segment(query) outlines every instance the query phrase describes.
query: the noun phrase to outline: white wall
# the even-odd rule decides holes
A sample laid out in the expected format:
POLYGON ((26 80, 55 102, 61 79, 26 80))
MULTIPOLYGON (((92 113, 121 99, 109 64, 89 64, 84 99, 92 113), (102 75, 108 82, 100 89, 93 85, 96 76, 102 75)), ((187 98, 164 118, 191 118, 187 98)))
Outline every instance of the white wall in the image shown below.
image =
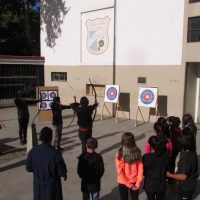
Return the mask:
MULTIPOLYGON (((116 42, 117 47, 116 64, 121 65, 174 65, 181 64, 183 24, 184 6, 184 0, 117 0, 117 44, 116 42)), ((45 43, 45 30, 41 34, 41 55, 46 58, 45 65, 80 65, 81 35, 81 12, 108 7, 114 5, 113 0, 68 0, 65 5, 72 8, 66 16, 62 25, 62 35, 56 40, 57 44, 54 49, 47 47, 45 43)))

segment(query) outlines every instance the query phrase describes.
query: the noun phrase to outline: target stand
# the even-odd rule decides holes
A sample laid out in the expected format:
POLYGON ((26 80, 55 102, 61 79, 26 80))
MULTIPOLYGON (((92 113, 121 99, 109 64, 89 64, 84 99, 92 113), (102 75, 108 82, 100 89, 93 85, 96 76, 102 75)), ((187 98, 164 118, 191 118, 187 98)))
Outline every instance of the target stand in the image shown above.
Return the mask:
POLYGON ((103 108, 102 106, 101 120, 103 120, 103 112, 105 107, 107 111, 109 114, 111 118, 112 116, 107 106, 106 107, 106 103, 110 103, 114 104, 114 108, 115 114, 114 112, 116 119, 116 124, 118 121, 118 112, 119 110, 122 111, 123 114, 125 118, 126 118, 120 105, 119 104, 119 85, 106 85, 105 88, 105 94, 103 108))
MULTIPOLYGON (((114 104, 115 118, 116 123, 118 123, 118 119, 119 119, 118 115, 119 111, 121 111, 125 119, 127 119, 124 113, 124 112, 119 104, 119 102, 115 103, 112 104, 114 104)), ((106 102, 104 102, 102 109, 101 116, 101 120, 103 120, 103 115, 104 117, 103 112, 105 108, 110 117, 108 118, 112 118, 112 115, 108 108, 106 104, 106 102)))
POLYGON ((138 100, 138 104, 136 114, 135 127, 136 127, 145 123, 145 120, 141 110, 140 107, 145 107, 149 108, 149 112, 148 123, 150 119, 150 110, 151 108, 155 108, 156 113, 155 111, 156 119, 157 117, 159 112, 158 111, 158 106, 157 102, 158 96, 158 88, 156 87, 140 87, 139 90, 138 100), (138 116, 139 112, 141 116, 143 121, 142 123, 138 124, 138 116))

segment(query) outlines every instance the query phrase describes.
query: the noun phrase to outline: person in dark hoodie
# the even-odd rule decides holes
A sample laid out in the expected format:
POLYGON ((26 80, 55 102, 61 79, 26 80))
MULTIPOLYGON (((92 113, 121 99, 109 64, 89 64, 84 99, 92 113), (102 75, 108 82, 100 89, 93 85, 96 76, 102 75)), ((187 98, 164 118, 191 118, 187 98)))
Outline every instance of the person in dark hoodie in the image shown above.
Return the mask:
POLYGON ((101 187, 101 177, 103 176, 104 172, 104 164, 102 156, 95 152, 95 150, 98 146, 98 141, 94 138, 89 138, 86 143, 87 151, 80 155, 77 170, 79 176, 82 180, 81 181, 81 189, 83 197, 83 200, 88 200, 90 199, 90 195, 92 196, 92 200, 98 200, 100 199, 99 195, 101 187))
POLYGON ((94 103, 93 105, 89 105, 89 101, 87 97, 83 96, 80 100, 80 104, 78 103, 74 103, 70 104, 71 107, 77 115, 78 119, 77 123, 79 127, 79 137, 81 141, 82 147, 82 153, 86 151, 86 143, 88 138, 92 137, 92 132, 93 122, 92 117, 93 111, 97 108, 98 104, 99 103, 94 103))
POLYGON ((17 108, 18 119, 19 127, 19 134, 20 144, 23 145, 27 143, 27 129, 29 121, 30 116, 29 112, 28 105, 34 104, 40 102, 40 100, 28 98, 26 98, 26 93, 24 91, 20 91, 14 100, 15 104, 17 108))
POLYGON ((56 147, 59 150, 63 150, 60 146, 61 139, 62 135, 63 121, 62 114, 62 110, 66 109, 70 109, 71 107, 68 105, 62 105, 60 101, 60 97, 56 96, 55 98, 54 96, 53 103, 51 105, 53 116, 52 125, 53 123, 53 131, 52 146, 56 147))
POLYGON ((62 156, 61 152, 57 150, 51 145, 52 135, 52 129, 48 127, 45 127, 41 130, 40 135, 40 140, 42 143, 31 150, 28 155, 26 163, 26 170, 33 173, 34 183, 34 200, 63 200, 62 191, 61 177, 65 177, 64 178, 65 181, 67 178, 67 170, 66 165, 62 157, 62 156))

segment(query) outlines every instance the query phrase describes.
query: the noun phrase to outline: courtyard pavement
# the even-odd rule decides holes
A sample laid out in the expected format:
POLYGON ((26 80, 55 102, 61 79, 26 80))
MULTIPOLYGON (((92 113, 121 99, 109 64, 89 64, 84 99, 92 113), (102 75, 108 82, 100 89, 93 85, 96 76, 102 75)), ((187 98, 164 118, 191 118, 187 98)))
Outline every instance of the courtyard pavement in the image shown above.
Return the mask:
MULTIPOLYGON (((16 108, 11 108, 0 109, 0 120, 3 120, 6 127, 0 130, 0 200, 33 200, 33 180, 32 173, 26 172, 25 166, 27 154, 26 151, 26 146, 22 146, 19 144, 17 115, 16 108)), ((133 120, 121 120, 117 125, 114 118, 101 121, 98 115, 94 123, 93 133, 93 137, 97 138, 99 143, 99 147, 97 150, 103 157, 105 165, 105 173, 102 180, 101 200, 119 200, 119 196, 116 179, 115 160, 115 154, 120 145, 121 136, 123 132, 128 131, 134 133, 137 144, 143 152, 146 139, 152 134, 152 123, 146 123, 135 128, 133 120)), ((68 178, 66 182, 62 180, 63 194, 64 200, 81 200, 80 181, 76 171, 78 159, 77 158, 81 151, 81 147, 78 135, 78 128, 76 124, 77 119, 75 118, 71 126, 68 129, 67 127, 71 120, 72 111, 68 110, 63 110, 64 124, 62 142, 62 146, 64 149, 63 155, 68 169, 68 178)), ((176 186, 171 186, 167 188, 166 200, 176 200, 176 186)), ((51 122, 40 122, 36 120, 37 132, 38 132, 45 126, 51 126, 51 122)), ((200 179, 194 196, 194 200, 200 200, 200 179)), ((200 130, 198 130, 197 141, 198 158, 200 162, 200 130)), ((36 106, 30 106, 29 108, 31 115, 30 122, 36 113, 36 106)), ((147 198, 144 192, 141 187, 139 199, 144 200, 147 198)))

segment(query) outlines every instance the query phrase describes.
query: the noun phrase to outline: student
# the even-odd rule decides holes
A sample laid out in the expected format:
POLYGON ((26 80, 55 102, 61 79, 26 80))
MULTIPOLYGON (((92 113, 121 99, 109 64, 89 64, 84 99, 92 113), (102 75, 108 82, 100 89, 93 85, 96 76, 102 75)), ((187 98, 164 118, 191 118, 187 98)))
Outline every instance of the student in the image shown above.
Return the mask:
POLYGON ((195 151, 196 151, 196 140, 197 128, 194 122, 193 118, 190 114, 187 114, 183 115, 182 119, 182 123, 183 131, 185 128, 189 128, 190 129, 190 133, 193 135, 194 141, 194 145, 192 150, 195 151))
POLYGON ((80 104, 78 103, 74 103, 70 104, 71 108, 76 112, 78 119, 77 123, 79 127, 79 137, 81 141, 82 147, 82 153, 85 152, 86 152, 86 143, 88 138, 92 137, 92 132, 93 122, 92 117, 93 111, 97 108, 98 104, 99 103, 94 103, 93 105, 89 105, 89 101, 87 97, 83 96, 80 100, 80 104))
POLYGON ((87 141, 86 145, 87 151, 82 154, 79 158, 78 166, 77 171, 79 176, 82 180, 81 181, 81 189, 83 197, 83 200, 89 200, 91 194, 92 200, 98 200, 100 199, 99 195, 101 187, 101 177, 103 176, 104 172, 104 164, 102 156, 95 152, 95 150, 98 146, 98 141, 94 138, 89 138, 87 141))
POLYGON ((64 161, 60 152, 56 150, 52 145, 51 147, 52 133, 52 129, 48 128, 49 127, 45 127, 41 130, 40 135, 40 140, 42 143, 34 148, 29 152, 26 164, 26 168, 28 172, 32 172, 33 173, 34 183, 34 200, 63 200, 62 191, 62 186, 60 177, 64 177, 64 180, 68 179, 67 178, 67 169, 64 161))
POLYGON ((136 146, 135 139, 133 134, 129 132, 125 132, 122 136, 121 142, 121 146, 118 150, 116 154, 116 159, 117 179, 119 189, 120 197, 121 200, 128 200, 128 194, 130 191, 131 199, 134 200, 138 200, 139 193, 139 189, 142 181, 143 175, 143 166, 141 153, 140 149, 136 146))
MULTIPOLYGON (((173 151, 172 143, 170 139, 170 138, 167 137, 164 130, 165 130, 165 126, 164 128, 163 125, 158 122, 157 122, 155 123, 154 124, 154 132, 153 134, 159 137, 160 141, 161 141, 166 144, 166 148, 168 153, 169 153, 170 157, 172 154, 172 149, 173 151)), ((145 147, 145 153, 150 153, 151 150, 150 145, 148 141, 149 141, 149 138, 146 142, 145 147)))
MULTIPOLYGON (((180 121, 179 117, 171 116, 167 118, 168 123, 170 128, 170 136, 173 148, 172 153, 172 155, 170 159, 170 172, 174 173, 175 165, 175 161, 178 154, 181 149, 180 150, 180 145, 178 141, 179 138, 181 134, 181 130, 180 125, 181 121, 180 121)), ((172 183, 172 179, 168 179, 171 180, 171 184, 172 183)))
POLYGON ((68 109, 72 108, 68 105, 62 105, 60 101, 60 97, 56 96, 58 97, 54 97, 53 102, 51 105, 53 116, 52 125, 53 123, 53 131, 52 146, 53 146, 60 150, 64 150, 60 147, 60 145, 62 134, 63 123, 62 112, 63 109, 68 109))
POLYGON ((169 162, 169 156, 166 150, 166 145, 159 141, 159 138, 156 136, 151 136, 149 139, 150 149, 151 147, 151 152, 143 156, 144 174, 144 189, 146 193, 147 197, 148 200, 165 200, 166 182, 166 174, 169 162))
MULTIPOLYGON (((192 196, 195 190, 197 184, 198 174, 198 162, 197 153, 193 151, 193 141, 194 139, 192 134, 188 133, 182 133, 179 139, 180 144, 182 149, 179 153, 176 159, 176 165, 175 172, 174 174, 169 172, 167 172, 167 176, 176 180, 177 180, 178 184, 178 199, 181 200, 192 200, 192 196)), ((184 130, 187 131, 191 131, 188 129, 184 130)))
POLYGON ((29 121, 30 116, 29 112, 28 105, 34 104, 40 102, 40 100, 30 99, 31 98, 26 98, 25 92, 21 91, 22 92, 19 92, 17 96, 14 100, 15 104, 17 108, 18 119, 19 127, 19 134, 20 144, 23 145, 27 143, 27 129, 29 121))

